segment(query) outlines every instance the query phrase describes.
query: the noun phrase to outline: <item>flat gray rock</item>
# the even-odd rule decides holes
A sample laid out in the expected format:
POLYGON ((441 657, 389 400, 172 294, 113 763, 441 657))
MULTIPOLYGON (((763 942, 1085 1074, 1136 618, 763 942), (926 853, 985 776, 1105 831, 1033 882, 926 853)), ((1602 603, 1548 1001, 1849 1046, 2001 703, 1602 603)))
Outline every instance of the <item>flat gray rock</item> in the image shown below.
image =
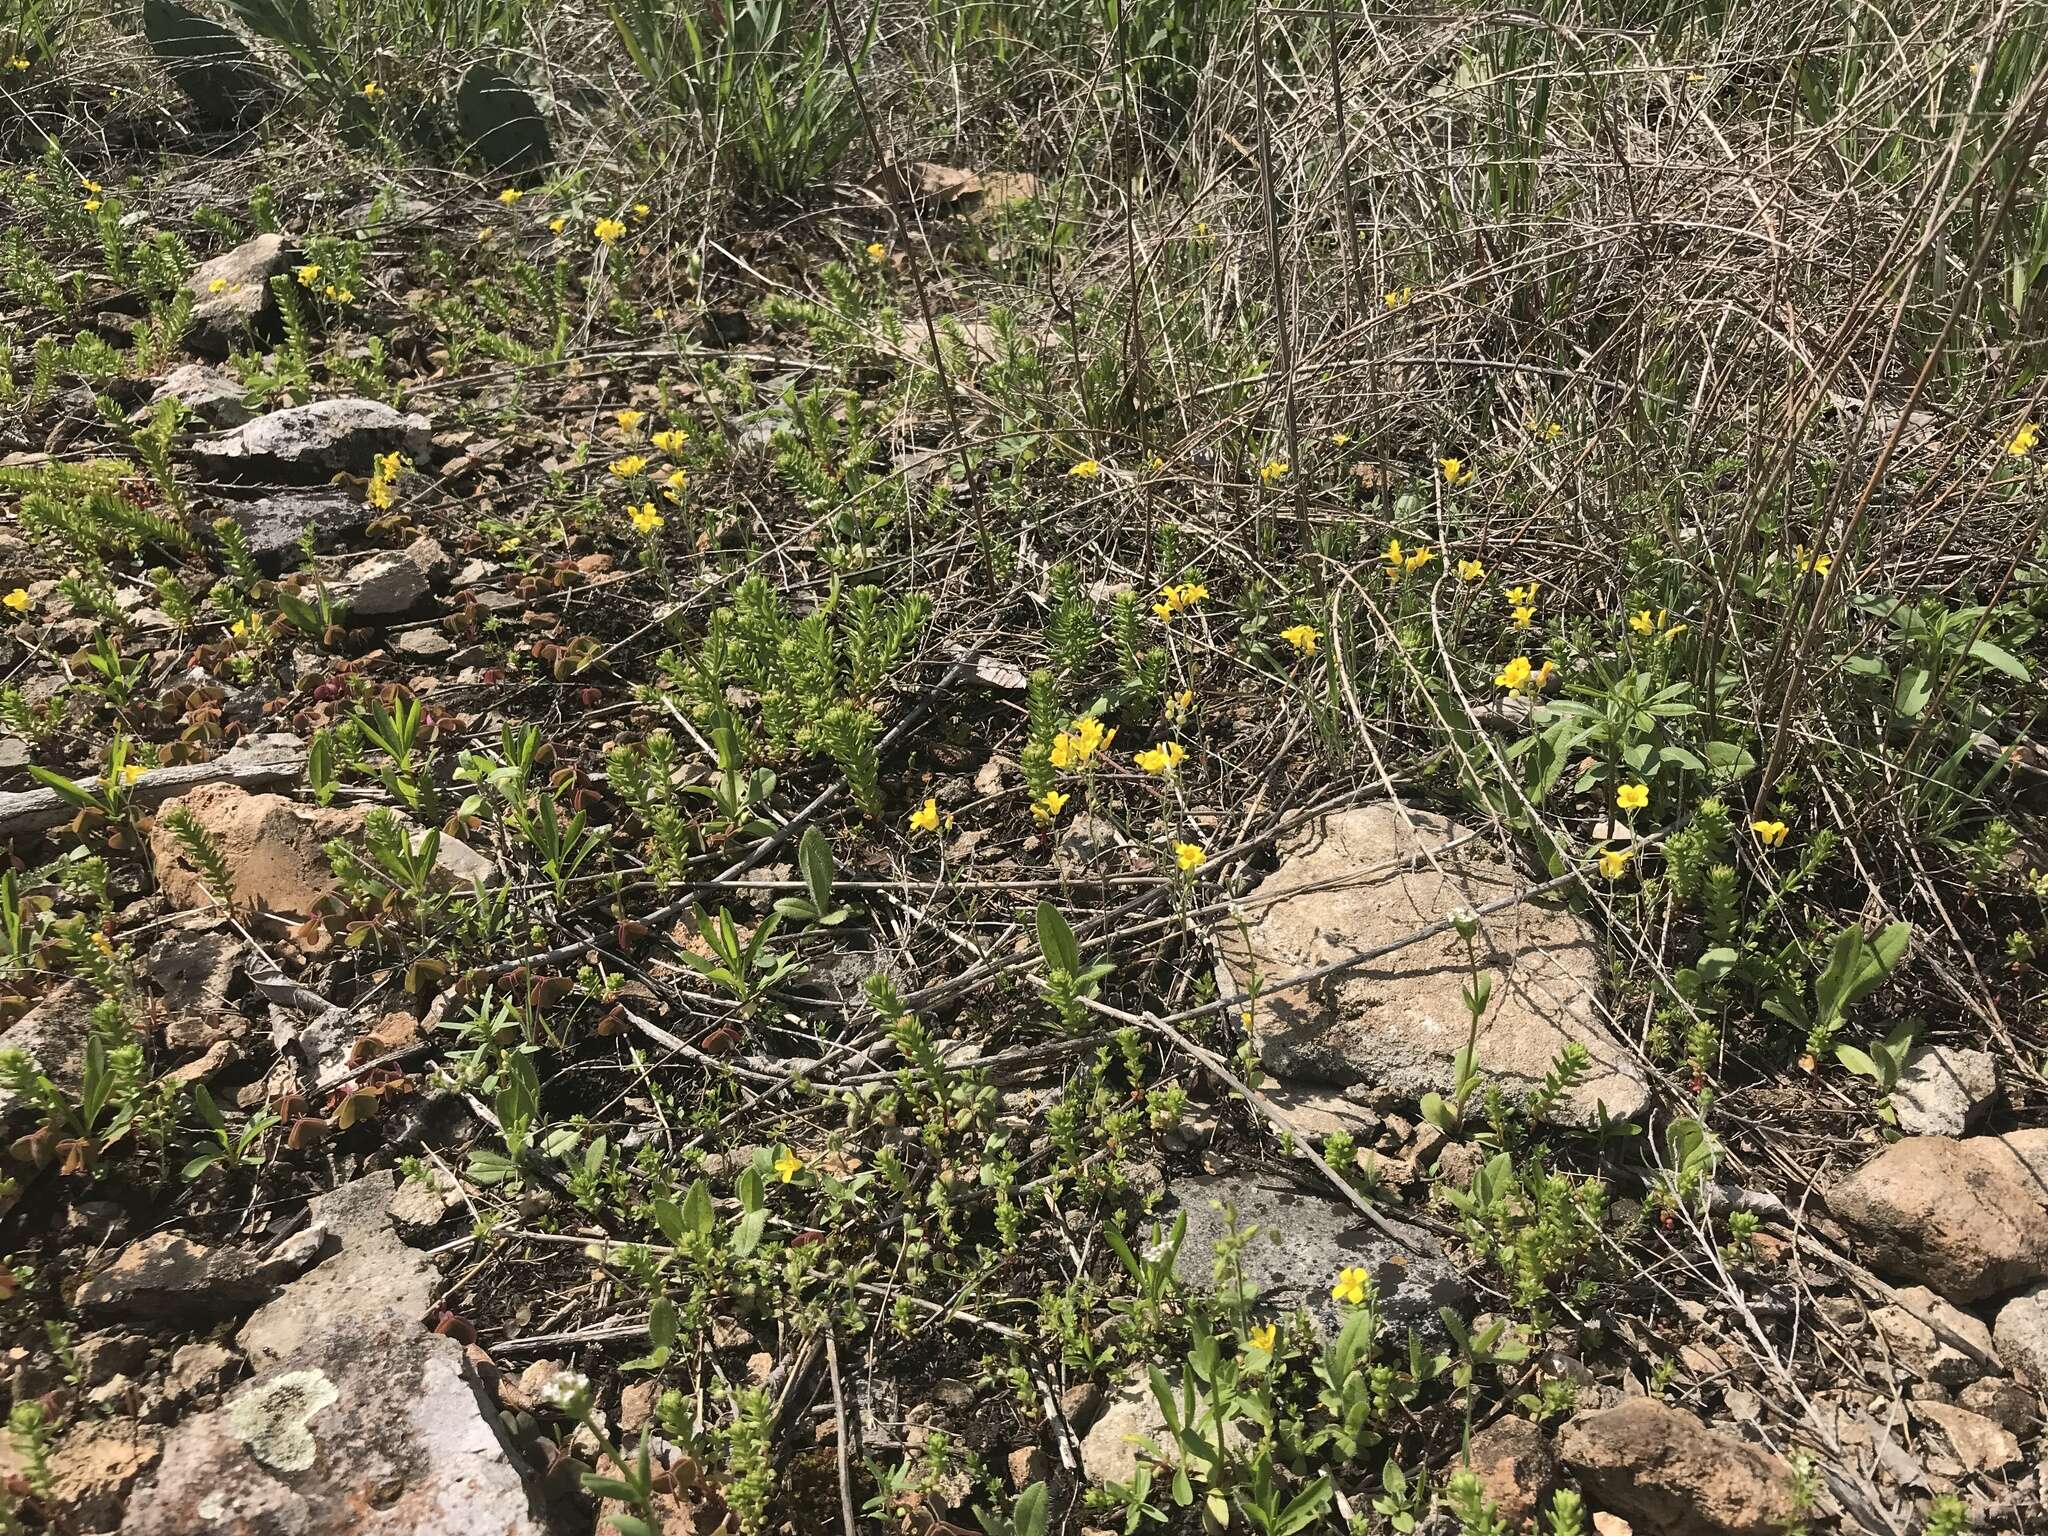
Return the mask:
POLYGON ((237 426, 251 419, 254 414, 246 404, 246 390, 239 381, 220 370, 202 363, 188 363, 177 368, 164 378, 151 397, 152 405, 168 399, 178 401, 193 418, 210 428, 223 429, 237 426))
MULTIPOLYGON (((1268 989, 1287 977, 1389 946, 1453 913, 1519 893, 1533 883, 1482 838, 1436 853, 1467 830, 1441 817, 1386 801, 1350 808, 1303 829, 1283 850, 1280 866, 1239 904, 1249 928, 1226 924, 1217 936, 1241 986, 1257 971, 1268 989)), ((1448 1094, 1454 1086, 1454 1057, 1466 1044, 1470 1021, 1460 993, 1470 974, 1465 946, 1455 931, 1449 930, 1332 976, 1261 996, 1253 1016, 1262 1063, 1276 1076, 1367 1087, 1383 1104, 1411 1104, 1430 1091, 1448 1094)), ((1564 905, 1543 899, 1521 903, 1480 921, 1477 964, 1495 978, 1476 1044, 1479 1069, 1512 1096, 1537 1088, 1564 1046, 1576 1040, 1591 1056, 1591 1070, 1563 1097, 1558 1117, 1573 1123, 1636 1117, 1651 1101, 1644 1069, 1608 1028, 1599 1001, 1603 961, 1597 932, 1564 905)))
POLYGON ((1961 1136, 1998 1097, 1999 1085, 1995 1061, 1988 1052, 1938 1044, 1913 1050, 1890 1097, 1899 1130, 1908 1135, 1961 1136))
POLYGON ((252 330, 274 312, 275 300, 269 280, 283 271, 290 261, 285 237, 275 232, 262 234, 196 267, 186 284, 194 300, 190 324, 184 338, 187 345, 204 354, 222 356, 247 341, 252 330))
MULTIPOLYGON (((1175 1262, 1175 1276, 1190 1289, 1212 1290, 1214 1247, 1230 1230, 1223 1206, 1235 1212, 1236 1230, 1259 1229, 1242 1256, 1244 1279, 1257 1288, 1262 1306, 1279 1311, 1305 1307, 1326 1332, 1341 1327, 1343 1311, 1330 1292, 1343 1268, 1360 1266, 1371 1272, 1382 1322, 1401 1333, 1411 1325, 1426 1335, 1442 1332, 1437 1309, 1446 1305, 1464 1316, 1470 1308, 1470 1295, 1432 1236, 1388 1218, 1410 1240, 1405 1247, 1363 1220, 1351 1206, 1332 1197, 1306 1191, 1280 1174, 1234 1173, 1183 1177, 1172 1182, 1167 1195, 1188 1216, 1185 1236, 1175 1262)), ((1170 1210, 1161 1214, 1162 1232, 1174 1215, 1170 1210)))
POLYGON ((196 440, 190 451, 198 469, 219 478, 322 485, 339 472, 369 477, 380 454, 398 452, 419 459, 430 449, 430 422, 423 416, 399 412, 383 402, 359 398, 343 398, 316 401, 271 412, 218 436, 196 440))
POLYGON ((271 576, 300 560, 304 540, 310 532, 317 550, 331 549, 346 536, 359 532, 368 522, 368 508, 359 498, 331 490, 281 494, 229 508, 228 513, 238 525, 259 567, 271 576))

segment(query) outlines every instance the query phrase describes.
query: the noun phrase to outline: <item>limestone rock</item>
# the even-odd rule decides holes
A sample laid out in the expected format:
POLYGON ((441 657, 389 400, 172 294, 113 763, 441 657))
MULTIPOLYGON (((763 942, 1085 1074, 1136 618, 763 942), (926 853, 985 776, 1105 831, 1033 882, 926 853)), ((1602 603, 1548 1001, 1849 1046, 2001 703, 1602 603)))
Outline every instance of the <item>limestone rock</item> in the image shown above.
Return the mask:
POLYGON ((405 1244, 391 1228, 388 1214, 394 1188, 388 1174, 372 1174, 312 1200, 312 1220, 339 1248, 333 1255, 288 1286, 246 1322, 235 1341, 257 1372, 270 1370, 312 1355, 312 1341, 334 1329, 372 1328, 382 1320, 396 1320, 418 1327, 432 1300, 437 1275, 423 1254, 405 1244))
POLYGON ((166 1007, 176 1013, 216 1013, 225 1008, 247 948, 239 938, 223 930, 170 931, 151 946, 142 959, 149 979, 162 991, 166 1007))
POLYGON ((183 339, 194 351, 221 357, 245 342, 255 327, 275 312, 275 298, 268 281, 287 267, 289 254, 284 236, 274 232, 260 235, 196 267, 186 284, 193 297, 191 323, 183 339))
MULTIPOLYGON (((336 837, 361 842, 368 812, 359 808, 310 807, 275 794, 254 794, 230 784, 212 784, 188 792, 177 799, 219 843, 226 859, 237 904, 302 920, 340 889, 325 854, 325 844, 336 837)), ((165 895, 176 907, 193 908, 208 906, 213 900, 162 816, 150 828, 150 851, 165 895)), ((445 834, 438 844, 437 868, 450 885, 465 888, 477 877, 490 887, 501 877, 495 863, 445 834)))
POLYGON ((159 1459, 163 1431, 128 1419, 82 1420, 63 1436, 50 1455, 50 1503, 66 1515, 66 1529, 97 1530, 108 1528, 118 1519, 132 1487, 159 1459))
MULTIPOLYGON (((1249 919, 1249 949, 1235 925, 1218 933, 1241 984, 1255 967, 1269 986, 1287 976, 1395 943, 1462 907, 1478 907, 1530 884, 1502 855, 1478 839, 1426 861, 1417 856, 1464 835, 1464 829, 1440 817, 1384 801, 1344 810, 1296 835, 1277 870, 1239 904, 1249 919)), ((1322 980, 1262 995, 1255 1018, 1262 1063, 1274 1074, 1343 1085, 1366 1083, 1390 1099, 1413 1101, 1426 1092, 1452 1090, 1454 1056, 1465 1044, 1470 1021, 1460 994, 1469 973, 1464 943, 1448 931, 1322 980)), ((1602 1104, 1612 1119, 1637 1116, 1650 1102, 1644 1071, 1609 1031, 1600 1014, 1601 949, 1594 929, 1560 904, 1533 900, 1481 920, 1478 965, 1495 976, 1491 999, 1482 1020, 1477 1052, 1482 1069, 1511 1092, 1533 1090, 1567 1042, 1577 1040, 1592 1055, 1592 1070, 1567 1096, 1559 1113, 1578 1123, 1591 1122, 1602 1104)))
POLYGON ((190 452, 202 473, 237 480, 276 480, 284 483, 323 484, 339 471, 368 477, 379 454, 395 452, 421 458, 430 446, 430 422, 423 416, 401 413, 385 403, 356 397, 316 401, 267 413, 221 435, 195 441, 190 452))
POLYGON ((1911 1405, 1914 1416, 1937 1427, 1964 1468, 1971 1473, 1993 1473, 2001 1471, 2020 1459, 2020 1445, 2013 1433, 1994 1421, 1960 1407, 1932 1401, 1916 1401, 1911 1405))
MULTIPOLYGON (((1205 1291, 1213 1287, 1213 1251, 1227 1230, 1223 1207, 1235 1211, 1238 1231, 1259 1229, 1241 1255, 1245 1281, 1257 1287, 1262 1305, 1285 1310, 1305 1306, 1324 1330, 1340 1328, 1343 1314, 1329 1292, 1341 1269, 1360 1266, 1371 1272, 1381 1318, 1400 1334, 1412 1324, 1426 1335, 1441 1332, 1439 1306, 1468 1311, 1468 1292, 1429 1234, 1395 1225, 1410 1241, 1406 1247, 1365 1222, 1351 1206, 1328 1196, 1303 1191, 1280 1174, 1232 1173, 1183 1177, 1173 1182, 1168 1196, 1187 1217, 1186 1231, 1175 1262, 1175 1275, 1188 1287, 1205 1291)), ((1174 1217, 1170 1209, 1161 1216, 1162 1233, 1174 1217)))
POLYGON ((2031 1432, 2037 1417, 2034 1394, 2013 1380, 1993 1377, 1980 1380, 1965 1387, 1957 1395, 1957 1406, 1997 1423, 2017 1436, 2026 1436, 2031 1432))
POLYGON ((531 1505, 520 1471, 467 1371, 463 1347, 455 1340, 386 1318, 375 1323, 317 1329, 304 1338, 305 1352, 255 1377, 223 1407, 187 1420, 171 1432, 155 1477, 135 1491, 121 1536, 186 1536, 201 1531, 266 1536, 541 1536, 546 1528, 531 1505))
POLYGON ((1859 1240, 1873 1269, 1930 1286, 1953 1302, 1969 1304, 2048 1276, 2048 1127, 2003 1135, 1967 1138, 1915 1137, 1896 1142, 1836 1184, 1826 1199, 1831 1211, 1859 1240))
POLYGON ((252 413, 246 403, 246 390, 239 381, 223 371, 202 363, 188 363, 175 369, 163 379, 152 395, 152 404, 168 400, 177 400, 195 420, 210 428, 221 429, 235 427, 251 419, 252 413))
POLYGON ((2019 1376, 2040 1390, 2048 1391, 2048 1282, 2040 1282, 2006 1301, 1997 1312, 1992 1332, 1994 1343, 2001 1360, 2019 1376))
POLYGON ((241 1250, 208 1247, 179 1232, 161 1232, 130 1243, 108 1265, 89 1276, 76 1292, 75 1305, 82 1314, 94 1319, 173 1324, 190 1328, 237 1315, 271 1295, 275 1285, 272 1270, 241 1250))
POLYGON ((368 521, 368 506, 357 497, 331 490, 284 493, 229 507, 228 512, 240 529, 257 564, 266 574, 273 575, 299 560, 306 535, 311 534, 317 549, 326 549, 362 529, 368 521))
POLYGON ((1908 1135, 1961 1136, 1996 1099, 1999 1089, 1995 1060, 1988 1052, 1949 1046, 1927 1046, 1912 1051, 1890 1098, 1899 1130, 1908 1135))
MULTIPOLYGON (((0 1049, 21 1050, 43 1075, 74 1096, 80 1084, 95 994, 83 981, 72 980, 57 986, 11 1025, 0 1030, 0 1049)), ((6 1083, 0 1081, 0 1127, 18 1131, 36 1118, 32 1101, 21 1101, 6 1083)))
POLYGON ((403 550, 381 551, 351 564, 328 583, 333 599, 346 608, 349 622, 397 618, 420 608, 436 589, 445 571, 446 557, 437 541, 423 536, 403 550))
POLYGON ((1526 1419, 1508 1415, 1474 1434, 1469 1445, 1469 1464, 1511 1529, 1521 1529, 1523 1522, 1534 1518, 1559 1482, 1560 1466, 1557 1454, 1544 1430, 1526 1419))
POLYGON ((173 1355, 165 1384, 166 1393, 173 1402, 181 1404, 217 1394, 231 1381, 242 1365, 237 1356, 225 1346, 210 1340, 183 1345, 173 1355))
POLYGON ((1147 1381, 1126 1387, 1109 1398, 1096 1421, 1081 1440, 1080 1455, 1083 1472, 1091 1483, 1127 1482, 1134 1476, 1147 1441, 1163 1452, 1171 1450, 1165 1443, 1166 1426, 1147 1381))
POLYGON ((1593 1500, 1660 1536, 1773 1536, 1798 1518, 1789 1469, 1775 1457, 1733 1437, 1712 1431, 1690 1414, 1648 1398, 1635 1398, 1567 1423, 1558 1437, 1559 1454, 1593 1500))
POLYGON ((1934 1291, 1915 1285, 1897 1290, 1898 1302, 1878 1308, 1872 1315, 1872 1325, 1885 1340, 1895 1362, 1913 1377, 1948 1387, 1961 1387, 1983 1375, 1997 1357, 1990 1330, 1979 1320, 1942 1300, 1934 1291))

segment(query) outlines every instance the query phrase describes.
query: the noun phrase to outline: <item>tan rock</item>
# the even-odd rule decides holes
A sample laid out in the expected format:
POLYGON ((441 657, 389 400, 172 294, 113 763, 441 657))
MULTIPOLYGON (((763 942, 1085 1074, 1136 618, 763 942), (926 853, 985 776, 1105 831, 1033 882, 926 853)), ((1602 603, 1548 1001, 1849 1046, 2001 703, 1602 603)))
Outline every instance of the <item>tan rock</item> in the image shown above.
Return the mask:
POLYGON ((131 1489, 158 1461, 163 1431, 130 1420, 84 1421, 65 1434, 50 1455, 51 1502, 81 1529, 100 1530, 118 1521, 131 1489))
MULTIPOLYGON (((1384 801, 1344 810, 1304 830, 1284 848, 1280 867, 1241 903, 1250 928, 1225 925, 1218 936, 1241 985, 1255 969, 1268 987, 1286 977, 1391 945, 1465 907, 1475 908, 1525 889, 1531 882, 1483 839, 1437 853, 1466 830, 1444 818, 1384 801)), ((1411 1100, 1453 1088, 1453 1059, 1466 1042, 1470 1022, 1460 991, 1470 976, 1465 945, 1455 931, 1449 930, 1322 980, 1262 996, 1254 1017, 1262 1061, 1270 1073, 1338 1084, 1369 1083, 1386 1097, 1411 1100)), ((1591 1053, 1592 1070, 1567 1096, 1559 1112, 1570 1121, 1590 1122, 1601 1104, 1613 1119, 1636 1116, 1650 1101, 1643 1069, 1609 1031, 1600 1011, 1601 949, 1595 930, 1560 903, 1533 900, 1481 920, 1476 959, 1495 978, 1476 1048, 1481 1069, 1511 1092, 1533 1090, 1566 1044, 1577 1040, 1591 1053)))
POLYGON ((1690 1414, 1648 1398, 1637 1398, 1568 1423, 1557 1438, 1560 1455, 1592 1499, 1660 1536, 1771 1536, 1799 1518, 1789 1470, 1779 1459, 1733 1437, 1714 1432, 1690 1414))
MULTIPOLYGON (((255 794, 230 784, 209 784, 179 796, 175 803, 186 808, 223 849, 237 904, 299 920, 311 915, 340 890, 325 851, 326 842, 340 837, 360 844, 369 814, 360 808, 340 809, 307 806, 277 794, 255 794)), ((149 848, 164 894, 177 907, 192 908, 211 905, 213 900, 163 816, 150 827, 149 848)), ((436 867, 451 886, 467 887, 473 878, 493 885, 499 872, 489 859, 444 834, 438 846, 436 867)))
POLYGON ((1499 1514, 1513 1529, 1535 1516, 1557 1486, 1560 1470, 1558 1457, 1543 1429, 1524 1418, 1509 1416, 1473 1434, 1469 1449, 1469 1464, 1484 1486, 1487 1497, 1498 1506, 1499 1514))
POLYGON ((1869 1264, 1884 1273, 1927 1284, 1951 1301, 1966 1305, 2048 1276, 2048 1127, 1974 1138, 1916 1137, 1896 1142, 1835 1185, 1826 1198, 1831 1211, 1858 1240, 1869 1264))
POLYGON ((1992 1420, 1963 1408, 1931 1401, 1917 1401, 1911 1407, 1916 1418, 1936 1426, 1966 1470, 1975 1473, 1992 1473, 2000 1471, 2019 1460, 2021 1453, 2019 1441, 2011 1431, 1992 1420))
POLYGON ((1886 1342, 1896 1363, 1912 1376, 1947 1387, 1960 1387, 1984 1374, 1997 1359, 1990 1331, 1981 1321, 1942 1300, 1935 1292, 1921 1285, 1899 1288, 1896 1303, 1878 1308, 1872 1315, 1872 1324, 1886 1342))

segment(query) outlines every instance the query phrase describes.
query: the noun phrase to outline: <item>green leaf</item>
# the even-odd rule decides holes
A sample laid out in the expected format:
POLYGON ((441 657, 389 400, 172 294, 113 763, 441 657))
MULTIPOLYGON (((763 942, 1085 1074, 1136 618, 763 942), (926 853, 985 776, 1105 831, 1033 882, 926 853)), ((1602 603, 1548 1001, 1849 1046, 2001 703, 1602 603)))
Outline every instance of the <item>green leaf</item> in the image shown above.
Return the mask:
POLYGON ((1901 673, 1895 694, 1894 711, 1899 718, 1909 720, 1917 719, 1925 710, 1931 698, 1933 687, 1932 675, 1926 667, 1914 666, 1906 669, 1901 673))
POLYGON ((1049 1487, 1044 1481, 1036 1481, 1027 1486, 1018 1496, 1011 1514, 1011 1536, 1046 1536, 1049 1502, 1049 1487))
POLYGON ((700 1239, 708 1239, 713 1231, 714 1217, 711 1195, 706 1181, 700 1176, 691 1185, 686 1195, 681 1212, 682 1227, 688 1234, 700 1239))
POLYGON ((1041 951, 1050 968, 1077 975, 1081 968, 1080 951, 1071 927, 1061 913, 1048 901, 1042 901, 1037 908, 1036 925, 1041 951))
POLYGON ((1877 1065, 1867 1053, 1851 1045, 1836 1044, 1837 1061, 1854 1074, 1882 1084, 1883 1076, 1877 1065))
POLYGON ((2008 652, 1988 639, 1979 638, 1970 645, 1968 655, 2017 681, 2024 683, 2030 680, 2030 675, 2026 667, 2008 652))

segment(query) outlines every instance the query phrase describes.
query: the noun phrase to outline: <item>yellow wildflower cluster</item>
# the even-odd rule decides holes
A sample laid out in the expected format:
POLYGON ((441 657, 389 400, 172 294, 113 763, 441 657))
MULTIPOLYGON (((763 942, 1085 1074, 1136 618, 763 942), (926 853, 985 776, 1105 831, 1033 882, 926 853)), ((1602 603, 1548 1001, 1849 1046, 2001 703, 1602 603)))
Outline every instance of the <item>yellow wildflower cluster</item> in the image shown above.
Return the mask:
POLYGON ((1148 773, 1163 776, 1171 776, 1186 757, 1186 748, 1178 742, 1166 741, 1134 754, 1133 761, 1140 769, 1148 773))
POLYGON ((621 434, 629 439, 637 437, 641 425, 645 418, 645 413, 635 408, 625 408, 616 412, 614 418, 621 434))
POLYGON ((631 454, 614 461, 610 466, 611 473, 621 478, 627 478, 643 473, 649 462, 645 455, 631 454))
POLYGON ((1055 790, 1049 790, 1044 794, 1032 801, 1031 809, 1034 819, 1046 823, 1053 821, 1065 807, 1071 798, 1068 794, 1055 790))
POLYGON ((1389 583, 1396 583, 1405 576, 1420 572, 1435 557, 1435 552, 1426 546, 1419 546, 1411 550, 1405 549, 1398 538, 1391 539, 1382 557, 1389 583))
POLYGON ((1633 614, 1629 620, 1629 628, 1640 636, 1669 640, 1683 633, 1687 627, 1684 623, 1671 623, 1668 610, 1650 610, 1646 609, 1633 614))
POLYGON ((396 484, 408 463, 397 451, 376 456, 373 472, 366 491, 366 501, 371 507, 380 511, 388 510, 394 505, 396 484))
POLYGON ((2008 454, 2014 457, 2025 457, 2030 454, 2039 441, 2042 428, 2038 422, 2029 420, 2019 427, 2006 445, 2008 454))
POLYGON ((1191 610, 1209 595, 1206 585, 1193 581, 1176 585, 1169 583, 1162 588, 1162 600, 1152 605, 1152 612, 1163 621, 1168 621, 1180 613, 1191 610))
POLYGON ((593 226, 592 233, 599 242, 607 246, 613 244, 626 233, 626 225, 621 219, 607 217, 597 220, 593 226))
POLYGON ((1280 638, 1294 648, 1300 655, 1307 656, 1315 654, 1320 638, 1319 630, 1305 624, 1296 624, 1280 632, 1280 638))
POLYGON ((1554 674, 1554 663, 1546 659, 1539 667, 1533 665, 1525 655, 1517 655, 1507 662, 1494 679, 1495 685, 1512 694, 1531 694, 1546 688, 1554 674))
POLYGON ((1105 753, 1117 734, 1114 728, 1105 730, 1099 719, 1092 716, 1075 718, 1069 729, 1056 735, 1047 758, 1055 769, 1069 771, 1084 769, 1099 752, 1105 753))
POLYGON ((650 499, 637 507, 630 508, 630 519, 634 531, 641 536, 650 536, 665 525, 665 520, 656 509, 654 504, 650 499))
POLYGON ((1177 868, 1184 874, 1192 872, 1206 861, 1206 855, 1201 846, 1183 841, 1177 841, 1174 846, 1174 851, 1177 868))
POLYGON ((1438 461, 1447 485, 1457 487, 1468 483, 1476 477, 1476 470, 1459 458, 1445 457, 1438 461))
POLYGON ((1270 486, 1287 477, 1290 472, 1290 467, 1284 460, 1270 459, 1261 465, 1258 471, 1258 476, 1261 483, 1270 486))
POLYGON ((1084 459, 1074 464, 1067 473, 1071 477, 1089 479, 1095 478, 1101 474, 1102 468, 1098 461, 1091 459, 1084 459))
POLYGON ((940 824, 940 814, 935 798, 927 797, 919 808, 913 811, 908 819, 908 824, 913 830, 923 832, 936 832, 940 824))
POLYGON ((1768 847, 1783 846, 1789 834, 1789 829, 1785 823, 1779 820, 1758 819, 1751 822, 1750 828, 1762 844, 1768 847))
POLYGON ((1602 849, 1599 854, 1599 871, 1603 878, 1612 881, 1621 878, 1634 855, 1633 850, 1602 849))

